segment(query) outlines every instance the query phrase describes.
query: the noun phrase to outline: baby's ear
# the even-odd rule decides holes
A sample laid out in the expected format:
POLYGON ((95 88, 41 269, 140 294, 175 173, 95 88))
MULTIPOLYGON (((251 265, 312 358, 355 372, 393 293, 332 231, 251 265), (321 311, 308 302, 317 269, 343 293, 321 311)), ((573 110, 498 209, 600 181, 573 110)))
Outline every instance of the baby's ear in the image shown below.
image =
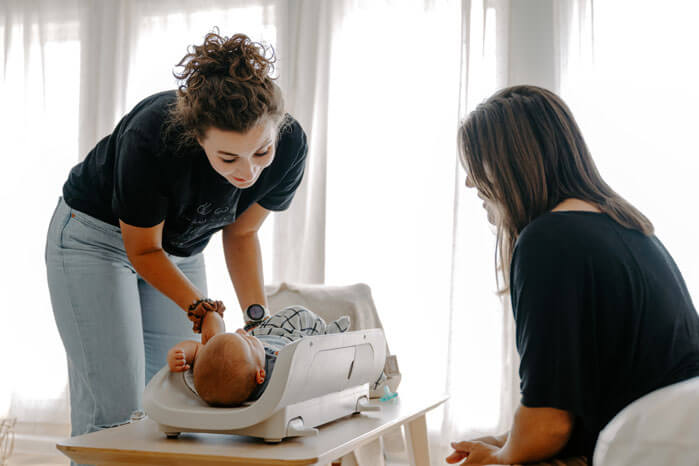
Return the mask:
POLYGON ((264 382, 266 377, 266 373, 264 369, 258 369, 256 372, 255 376, 255 380, 258 385, 263 383, 264 382))

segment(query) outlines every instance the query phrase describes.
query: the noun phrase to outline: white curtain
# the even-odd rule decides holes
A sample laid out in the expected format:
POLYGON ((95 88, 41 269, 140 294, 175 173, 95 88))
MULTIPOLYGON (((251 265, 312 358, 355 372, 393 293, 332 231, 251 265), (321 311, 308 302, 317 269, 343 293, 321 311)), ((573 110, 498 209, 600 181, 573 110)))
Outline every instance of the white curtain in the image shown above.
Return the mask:
POLYGON ((78 109, 80 77, 79 2, 63 2, 59 5, 46 1, 8 1, 0 6, 0 30, 2 74, 0 80, 0 152, 3 164, 0 173, 0 202, 3 214, 0 243, 4 245, 4 266, 0 272, 0 293, 5 297, 1 312, 0 345, 5 365, 0 384, 0 417, 7 414, 19 417, 18 431, 31 431, 35 422, 49 427, 42 430, 65 436, 65 421, 68 417, 66 398, 66 363, 50 308, 43 259, 46 230, 58 197, 60 184, 67 174, 67 170, 77 159, 78 109))
POLYGON ((274 232, 274 246, 273 273, 269 274, 275 282, 287 281, 301 283, 324 283, 325 246, 326 176, 329 72, 332 35, 342 11, 342 3, 319 0, 291 0, 288 4, 285 26, 282 36, 287 39, 279 42, 279 53, 282 58, 283 72, 281 77, 289 110, 304 128, 309 138, 309 151, 304 179, 295 196, 294 202, 288 210, 277 215, 274 232))
POLYGON ((699 244, 696 240, 697 222, 695 212, 699 189, 695 178, 699 168, 699 149, 696 143, 697 109, 699 105, 699 61, 697 57, 699 30, 694 22, 699 12, 698 3, 673 0, 664 2, 623 0, 612 2, 585 0, 557 1, 559 84, 561 94, 573 111, 602 175, 612 187, 649 217, 656 227, 656 233, 675 260, 695 301, 699 298, 699 244))
MULTIPOLYGON (((460 1, 391 0, 365 1, 349 1, 333 34, 330 74, 326 212, 325 277, 328 284, 367 283, 370 287, 392 351, 397 355, 404 381, 398 391, 411 389, 441 393, 446 391, 448 323, 456 145, 455 135, 459 104, 461 5, 460 1)), ((434 464, 444 458, 440 435, 442 408, 428 416, 434 464)))
MULTIPOLYGON (((330 73, 325 230, 325 279, 331 284, 365 281, 371 288, 392 349, 398 356, 406 388, 451 393, 448 405, 427 417, 434 464, 441 463, 449 450, 449 442, 481 433, 492 433, 509 424, 519 392, 511 313, 497 296, 494 269, 495 239, 475 193, 465 190, 463 172, 457 161, 456 133, 457 121, 498 88, 512 82, 509 52, 510 2, 506 0, 472 1, 359 1, 349 2, 333 34, 330 73)), ((542 20, 551 28, 551 16, 542 20)))

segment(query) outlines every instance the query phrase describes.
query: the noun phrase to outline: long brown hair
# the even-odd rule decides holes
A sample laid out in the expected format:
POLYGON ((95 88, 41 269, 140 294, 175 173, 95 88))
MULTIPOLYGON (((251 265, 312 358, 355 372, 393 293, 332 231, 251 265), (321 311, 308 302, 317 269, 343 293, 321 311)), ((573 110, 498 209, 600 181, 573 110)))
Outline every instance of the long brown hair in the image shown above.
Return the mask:
POLYGON ((245 34, 236 34, 230 37, 221 36, 215 29, 206 35, 201 45, 193 45, 176 66, 182 68, 181 72, 172 74, 179 80, 176 104, 171 108, 164 135, 164 140, 174 142, 176 146, 181 147, 195 144, 210 127, 244 133, 269 118, 280 128, 285 120, 284 103, 281 91, 271 75, 276 60, 273 48, 253 41, 245 34))
POLYGON ((637 209, 614 191, 603 179, 597 169, 573 115, 561 98, 550 91, 535 86, 521 85, 500 90, 476 108, 460 125, 458 135, 461 162, 481 195, 495 202, 498 209, 497 224, 496 270, 499 293, 508 293, 510 280, 510 265, 515 243, 523 229, 537 217, 551 210, 565 199, 574 198, 592 203, 622 226, 652 235, 654 230, 652 223, 637 209))

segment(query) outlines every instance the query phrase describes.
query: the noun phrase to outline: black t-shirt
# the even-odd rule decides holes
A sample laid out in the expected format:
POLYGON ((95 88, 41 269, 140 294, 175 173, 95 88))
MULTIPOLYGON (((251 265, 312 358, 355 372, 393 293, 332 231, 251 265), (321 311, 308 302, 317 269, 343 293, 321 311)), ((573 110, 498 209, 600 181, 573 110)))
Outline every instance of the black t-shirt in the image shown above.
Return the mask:
POLYGON ((169 253, 180 256, 190 256, 203 250, 212 235, 226 225, 233 223, 251 204, 256 203, 269 210, 278 211, 288 207, 303 176, 307 149, 306 136, 300 125, 290 117, 280 132, 273 163, 265 168, 254 185, 245 189, 235 187, 213 169, 200 145, 179 150, 163 136, 164 124, 171 106, 176 100, 175 91, 166 91, 148 97, 135 106, 133 110, 122 118, 112 133, 101 140, 82 162, 73 168, 63 188, 63 197, 71 207, 118 227, 119 219, 132 226, 151 227, 165 220, 163 236, 163 248, 169 253))
POLYGON ((520 369, 522 404, 528 407, 552 407, 572 412, 575 418, 573 433, 561 456, 586 455, 591 460, 597 436, 607 423, 628 404, 653 390, 699 375, 699 319, 683 279, 674 261, 658 239, 623 227, 605 214, 589 212, 552 212, 540 216, 525 228, 516 243, 511 266, 511 296, 516 325, 516 344, 521 357, 520 369))

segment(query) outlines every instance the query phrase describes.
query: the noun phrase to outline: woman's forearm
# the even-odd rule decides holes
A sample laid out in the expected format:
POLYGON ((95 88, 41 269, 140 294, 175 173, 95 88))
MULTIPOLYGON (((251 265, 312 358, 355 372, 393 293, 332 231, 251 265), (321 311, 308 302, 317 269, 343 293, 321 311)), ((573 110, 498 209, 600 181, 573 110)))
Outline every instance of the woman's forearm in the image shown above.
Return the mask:
POLYGON ((171 262, 163 250, 156 250, 137 255, 129 258, 136 271, 140 274, 142 278, 177 304, 182 310, 187 310, 190 304, 197 300, 205 297, 201 293, 194 285, 175 264, 171 262))
POLYGON ((520 405, 515 414, 513 424, 504 444, 497 454, 500 464, 518 464, 540 461, 553 457, 567 444, 572 428, 572 416, 568 412, 552 408, 528 408, 520 405))
POLYGON ((500 435, 492 436, 486 436, 475 439, 471 441, 478 441, 490 444, 502 448, 505 444, 509 436, 509 432, 500 435))
POLYGON ((242 235, 235 235, 224 230, 223 237, 223 244, 227 267, 240 305, 243 310, 252 304, 258 304, 267 305, 264 290, 264 280, 260 245, 256 231, 242 235))

